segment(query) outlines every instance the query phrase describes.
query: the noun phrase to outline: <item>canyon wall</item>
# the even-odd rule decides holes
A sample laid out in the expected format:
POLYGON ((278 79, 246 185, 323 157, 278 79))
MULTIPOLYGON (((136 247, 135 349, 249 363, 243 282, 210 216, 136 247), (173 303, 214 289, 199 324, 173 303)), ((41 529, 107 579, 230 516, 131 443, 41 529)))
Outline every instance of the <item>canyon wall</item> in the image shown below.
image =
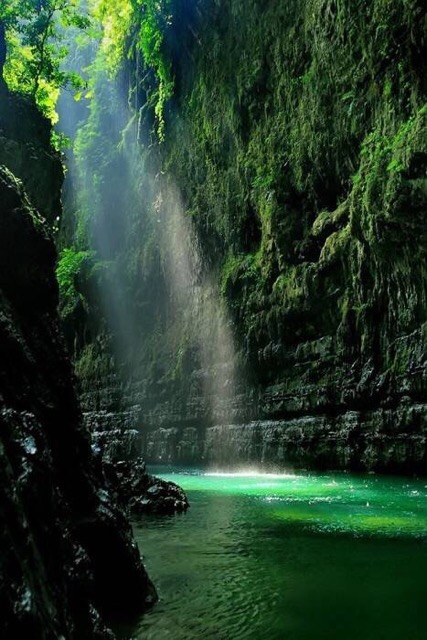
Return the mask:
POLYGON ((427 307, 426 249, 427 142, 426 125, 426 11, 419 0, 382 1, 326 0, 240 0, 197 2, 175 0, 164 33, 163 52, 173 71, 174 93, 164 113, 164 140, 156 143, 150 99, 156 86, 153 72, 130 55, 117 82, 120 90, 110 99, 100 91, 88 119, 81 126, 77 163, 87 178, 82 188, 92 216, 90 228, 99 263, 80 275, 79 285, 87 304, 80 316, 71 314, 70 332, 87 420, 94 425, 123 423, 143 431, 146 459, 190 463, 276 463, 282 466, 324 467, 416 472, 427 471, 426 353, 427 307), (112 301, 126 319, 126 327, 113 323, 93 290, 107 281, 120 298, 112 301), (115 137, 99 153, 98 139, 115 122, 115 137), (99 245, 98 229, 109 229, 108 243, 99 245), (93 309, 103 309, 106 323, 94 322, 93 309))

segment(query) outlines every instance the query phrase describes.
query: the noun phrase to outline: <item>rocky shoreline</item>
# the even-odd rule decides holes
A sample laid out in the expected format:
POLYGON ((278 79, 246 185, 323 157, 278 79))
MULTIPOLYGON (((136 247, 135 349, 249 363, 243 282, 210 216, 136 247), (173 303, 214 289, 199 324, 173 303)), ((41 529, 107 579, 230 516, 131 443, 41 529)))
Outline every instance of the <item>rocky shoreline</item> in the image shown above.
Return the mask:
POLYGON ((185 512, 190 506, 184 491, 175 483, 165 481, 152 475, 147 472, 145 461, 140 457, 141 447, 141 439, 139 433, 135 430, 123 430, 115 428, 111 430, 92 432, 92 449, 97 464, 105 480, 106 485, 111 493, 126 512, 131 516, 146 514, 167 515, 185 512))

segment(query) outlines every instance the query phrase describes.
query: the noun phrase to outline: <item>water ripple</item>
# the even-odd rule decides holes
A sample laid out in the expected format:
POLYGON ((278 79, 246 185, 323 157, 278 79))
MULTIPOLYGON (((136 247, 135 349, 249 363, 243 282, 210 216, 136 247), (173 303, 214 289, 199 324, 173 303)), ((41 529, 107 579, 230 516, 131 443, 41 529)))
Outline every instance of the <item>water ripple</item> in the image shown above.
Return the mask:
POLYGON ((344 474, 299 476, 269 476, 215 473, 208 475, 190 471, 185 474, 162 474, 182 485, 188 491, 191 507, 185 516, 170 518, 147 517, 135 524, 135 533, 160 596, 160 602, 154 610, 143 618, 137 628, 122 634, 140 640, 312 640, 317 637, 332 640, 373 640, 377 638, 423 640, 427 637, 427 543, 427 506, 425 481, 344 474))

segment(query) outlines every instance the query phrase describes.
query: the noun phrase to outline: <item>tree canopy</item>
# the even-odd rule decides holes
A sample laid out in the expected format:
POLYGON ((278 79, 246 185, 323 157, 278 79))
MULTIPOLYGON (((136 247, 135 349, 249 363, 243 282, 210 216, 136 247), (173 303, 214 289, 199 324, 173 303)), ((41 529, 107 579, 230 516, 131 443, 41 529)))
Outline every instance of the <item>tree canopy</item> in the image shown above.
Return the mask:
POLYGON ((146 67, 154 70, 155 81, 150 89, 149 102, 155 112, 157 132, 161 140, 164 136, 164 114, 166 102, 172 97, 174 85, 170 62, 164 50, 165 33, 171 22, 171 0, 9 0, 0 6, 0 70, 10 90, 29 95, 54 123, 57 119, 55 108, 61 87, 70 86, 80 94, 85 83, 77 72, 69 69, 73 64, 67 58, 70 47, 75 50, 75 40, 80 32, 87 32, 86 44, 93 39, 97 44, 95 49, 99 54, 97 62, 113 77, 127 59, 135 57, 138 65, 140 57, 146 67))
POLYGON ((64 43, 64 36, 67 29, 81 30, 87 28, 90 23, 88 16, 82 11, 82 6, 79 0, 10 0, 0 7, 0 19, 1 29, 5 35, 5 50, 0 53, 0 63, 4 60, 3 76, 10 89, 31 96, 46 115, 55 120, 55 105, 60 88, 68 84, 78 85, 80 81, 77 74, 62 70, 61 64, 67 54, 67 48, 64 43))

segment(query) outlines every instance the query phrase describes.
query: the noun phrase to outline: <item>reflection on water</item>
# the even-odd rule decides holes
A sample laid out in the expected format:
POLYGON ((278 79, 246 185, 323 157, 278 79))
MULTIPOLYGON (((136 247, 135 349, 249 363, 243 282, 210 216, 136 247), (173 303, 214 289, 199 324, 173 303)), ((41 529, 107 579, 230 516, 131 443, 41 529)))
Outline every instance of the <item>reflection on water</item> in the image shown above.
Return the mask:
POLYGON ((132 631, 133 638, 152 640, 287 640, 369 640, 388 639, 426 640, 427 630, 427 481, 344 474, 328 475, 306 475, 243 473, 207 473, 185 470, 174 473, 163 468, 157 473, 180 484, 187 491, 191 504, 189 513, 170 518, 147 517, 135 524, 135 533, 143 551, 147 567, 158 588, 161 601, 132 631))
MULTIPOLYGON (((227 472, 215 471, 211 471, 199 472, 200 476, 206 478, 212 477, 227 478, 242 478, 259 479, 263 479, 267 481, 276 480, 282 480, 291 478, 296 480, 297 476, 294 474, 290 474, 284 473, 278 474, 270 473, 266 473, 247 470, 249 471, 227 472)), ((190 475, 195 475, 196 472, 190 475)))

